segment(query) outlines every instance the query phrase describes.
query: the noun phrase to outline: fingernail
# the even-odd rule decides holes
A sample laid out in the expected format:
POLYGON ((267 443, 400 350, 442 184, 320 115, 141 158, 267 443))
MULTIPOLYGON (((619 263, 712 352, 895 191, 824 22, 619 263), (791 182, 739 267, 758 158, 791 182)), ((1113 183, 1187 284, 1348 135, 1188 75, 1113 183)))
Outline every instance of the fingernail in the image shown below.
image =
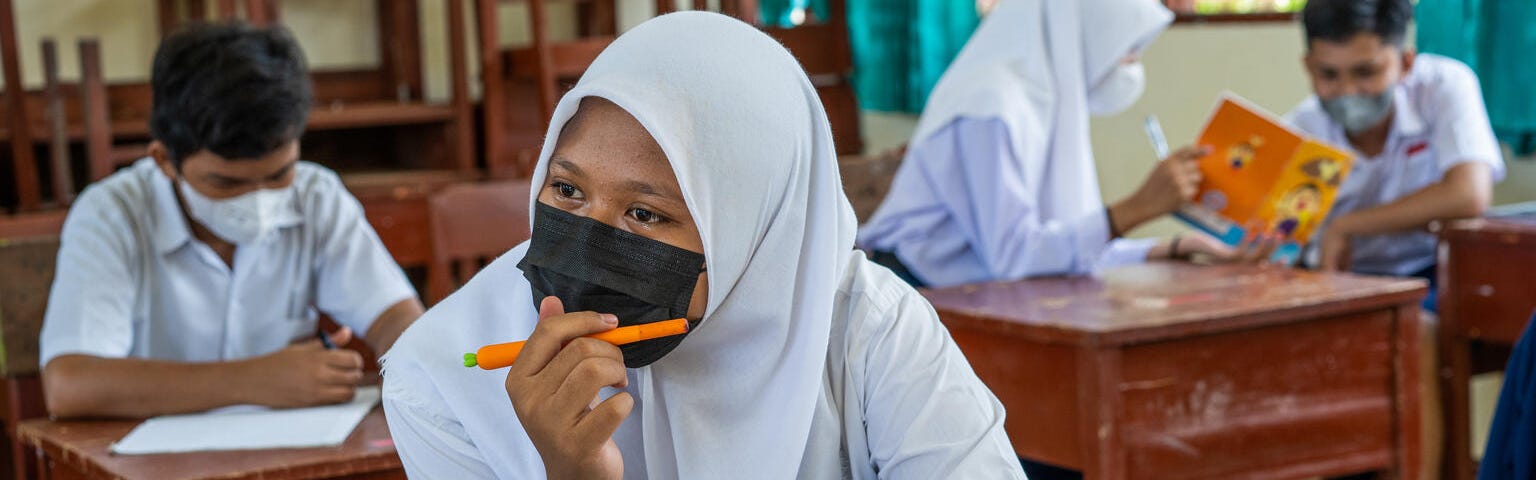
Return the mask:
POLYGON ((601 314, 600 316, 604 323, 611 325, 617 325, 618 321, 617 317, 612 314, 601 314))

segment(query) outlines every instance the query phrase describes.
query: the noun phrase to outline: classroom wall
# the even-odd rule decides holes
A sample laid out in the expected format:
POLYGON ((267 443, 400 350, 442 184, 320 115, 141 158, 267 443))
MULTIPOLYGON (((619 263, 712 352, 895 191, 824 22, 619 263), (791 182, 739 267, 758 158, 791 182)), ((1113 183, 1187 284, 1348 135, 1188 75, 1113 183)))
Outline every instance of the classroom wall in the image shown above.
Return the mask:
MULTIPOLYGON (((1103 194, 1108 199, 1118 199, 1133 191, 1157 162, 1143 129, 1143 119, 1150 114, 1158 115, 1172 148, 1193 142, 1221 91, 1230 90, 1277 114, 1285 113, 1309 93, 1309 86, 1299 62, 1304 50, 1301 29, 1296 23, 1181 25, 1171 29, 1148 48, 1144 56, 1148 78, 1147 93, 1133 108, 1116 117, 1096 119, 1092 122, 1091 135, 1103 194)), ((1171 220, 1163 220, 1136 230, 1135 235, 1165 235, 1181 230, 1183 226, 1171 220)))

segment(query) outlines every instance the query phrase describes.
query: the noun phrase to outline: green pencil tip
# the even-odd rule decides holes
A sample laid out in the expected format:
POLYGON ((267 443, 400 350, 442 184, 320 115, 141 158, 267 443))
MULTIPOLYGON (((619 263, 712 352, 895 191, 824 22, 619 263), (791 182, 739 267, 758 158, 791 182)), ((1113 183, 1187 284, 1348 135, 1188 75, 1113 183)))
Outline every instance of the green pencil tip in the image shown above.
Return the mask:
POLYGON ((465 353, 463 358, 463 362, 465 367, 474 367, 478 365, 477 360, 476 354, 472 353, 465 353))

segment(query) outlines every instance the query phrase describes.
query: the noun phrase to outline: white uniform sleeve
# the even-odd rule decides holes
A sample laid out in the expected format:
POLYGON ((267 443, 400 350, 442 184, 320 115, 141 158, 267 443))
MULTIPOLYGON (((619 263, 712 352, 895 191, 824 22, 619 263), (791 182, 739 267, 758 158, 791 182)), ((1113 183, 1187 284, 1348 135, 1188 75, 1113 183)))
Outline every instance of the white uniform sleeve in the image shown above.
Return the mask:
POLYGON ((1432 137, 1430 143, 1436 151, 1441 176, 1453 167, 1465 162, 1479 162, 1489 165, 1493 181, 1498 182, 1505 177, 1505 168, 1502 158, 1502 152, 1490 123, 1476 74, 1469 68, 1457 62, 1446 62, 1441 68, 1441 74, 1430 92, 1434 114, 1427 119, 1431 124, 1432 137))
POLYGON ((321 201, 321 214, 316 216, 325 228, 321 235, 317 266, 317 307, 340 323, 360 334, 366 334, 373 321, 389 307, 417 294, 364 216, 360 203, 342 187, 338 179, 326 172, 335 190, 326 194, 321 201))
POLYGON ((86 189, 69 212, 63 228, 54 279, 40 336, 40 365, 44 366, 55 357, 65 354, 81 354, 110 358, 125 358, 131 353, 134 337, 132 313, 139 284, 136 265, 141 253, 135 240, 133 228, 122 214, 113 215, 108 210, 116 207, 114 200, 100 190, 86 189))
POLYGON ((874 322, 870 332, 852 334, 869 336, 863 367, 861 392, 870 457, 882 479, 983 478, 1024 479, 1023 471, 1004 430, 1004 407, 978 378, 941 323, 932 307, 917 293, 909 290, 883 321, 874 322))
MULTIPOLYGON (((441 401, 429 402, 420 395, 436 395, 435 390, 403 384, 400 377, 387 373, 384 377, 383 405, 393 441, 408 477, 428 479, 487 479, 496 477, 494 471, 482 461, 480 455, 463 426, 457 420, 434 408, 446 404, 441 401)), ((409 378, 421 378, 420 374, 409 378)))
MULTIPOLYGON (((944 155, 953 160, 948 162, 924 162, 924 168, 958 169, 963 185, 937 186, 951 214, 969 218, 956 223, 974 226, 972 231, 962 232, 990 271, 990 279, 1008 279, 1057 274, 1083 274, 1093 270, 1110 237, 1107 216, 1101 208, 1075 218, 1049 219, 1042 218, 1040 205, 1035 204, 1036 195, 1020 179, 1041 175, 1027 166, 1030 159, 1018 159, 1012 150, 1007 128, 999 121, 961 121, 955 123, 928 142, 935 155, 944 155)), ((948 178, 956 175, 943 172, 928 172, 928 178, 948 178)))

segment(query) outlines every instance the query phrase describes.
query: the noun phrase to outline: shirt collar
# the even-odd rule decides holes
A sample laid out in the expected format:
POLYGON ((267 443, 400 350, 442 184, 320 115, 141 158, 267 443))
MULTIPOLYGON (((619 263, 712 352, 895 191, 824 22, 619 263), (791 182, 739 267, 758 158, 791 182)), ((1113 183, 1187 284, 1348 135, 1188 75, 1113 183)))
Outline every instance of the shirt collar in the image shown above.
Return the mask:
POLYGON ((154 238, 156 250, 159 254, 167 254, 186 244, 191 240, 190 227, 181 208, 174 189, 175 183, 156 168, 152 175, 152 191, 155 214, 157 218, 154 238))
POLYGON ((1426 127, 1423 119, 1413 102, 1409 99, 1406 89, 1399 85, 1394 87, 1393 99, 1394 105, 1394 117, 1391 131, 1396 134, 1409 135, 1416 135, 1422 133, 1426 127))

